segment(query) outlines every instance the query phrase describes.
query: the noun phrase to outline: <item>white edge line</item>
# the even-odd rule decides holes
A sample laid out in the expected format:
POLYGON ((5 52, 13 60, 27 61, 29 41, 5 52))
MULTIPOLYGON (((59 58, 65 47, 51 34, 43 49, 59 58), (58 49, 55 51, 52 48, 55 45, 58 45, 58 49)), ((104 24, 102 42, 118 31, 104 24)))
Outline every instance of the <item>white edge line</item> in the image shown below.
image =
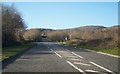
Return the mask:
POLYGON ((83 57, 73 52, 71 53, 73 54, 79 57, 79 58, 83 58, 83 57))
POLYGON ((60 56, 56 51, 55 53, 58 57, 62 58, 61 54, 60 56))
POLYGON ((85 72, 81 69, 76 66, 69 61, 66 61, 67 63, 76 69, 80 72, 84 73, 85 74, 85 72))
POLYGON ((106 53, 100 52, 96 52, 98 53, 110 56, 118 58, 120 58, 120 56, 118 56, 106 53))
POLYGON ((116 74, 110 70, 107 69, 91 61, 90 62, 90 63, 104 70, 113 74, 116 74))
POLYGON ((111 56, 116 58, 120 58, 120 56, 110 54, 102 52, 98 52, 93 50, 88 49, 84 49, 91 52, 95 52, 101 54, 111 56))

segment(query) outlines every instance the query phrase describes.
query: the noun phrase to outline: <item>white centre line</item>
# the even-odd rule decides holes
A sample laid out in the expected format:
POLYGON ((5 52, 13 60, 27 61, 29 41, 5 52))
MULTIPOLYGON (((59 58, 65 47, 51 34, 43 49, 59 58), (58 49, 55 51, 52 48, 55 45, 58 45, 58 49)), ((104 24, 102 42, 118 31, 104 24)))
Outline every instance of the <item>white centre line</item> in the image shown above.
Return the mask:
POLYGON ((91 66, 92 65, 88 64, 78 62, 74 62, 74 64, 78 64, 87 66, 91 66))
POLYGON ((58 57, 62 58, 61 54, 60 56, 56 51, 55 53, 58 57))
POLYGON ((84 58, 83 57, 73 52, 71 53, 73 54, 80 58, 84 58))
POLYGON ((73 64, 69 61, 65 61, 80 72, 84 74, 86 74, 84 71, 73 64))
POLYGON ((101 66, 91 61, 90 62, 90 63, 104 70, 113 74, 117 74, 112 71, 101 66))

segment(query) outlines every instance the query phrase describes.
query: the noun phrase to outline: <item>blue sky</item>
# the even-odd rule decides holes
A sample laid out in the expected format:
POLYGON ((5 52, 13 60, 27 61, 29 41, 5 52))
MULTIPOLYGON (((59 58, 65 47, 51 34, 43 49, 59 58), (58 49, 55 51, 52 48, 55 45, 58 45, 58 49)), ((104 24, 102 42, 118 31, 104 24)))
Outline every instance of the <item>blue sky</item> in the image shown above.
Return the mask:
MULTIPOLYGON (((14 2, 15 6, 19 12, 20 12, 28 27, 29 28, 44 28, 61 29, 72 28, 77 27, 89 25, 100 25, 108 27, 118 24, 118 6, 117 2, 14 2)), ((6 3, 4 4, 11 5, 10 1, 9 3, 6 3)))

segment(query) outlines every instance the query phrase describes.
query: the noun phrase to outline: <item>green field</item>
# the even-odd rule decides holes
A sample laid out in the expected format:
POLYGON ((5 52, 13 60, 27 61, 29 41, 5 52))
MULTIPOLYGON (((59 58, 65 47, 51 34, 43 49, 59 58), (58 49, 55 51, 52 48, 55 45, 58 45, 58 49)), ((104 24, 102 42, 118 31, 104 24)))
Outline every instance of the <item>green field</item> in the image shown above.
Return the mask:
POLYGON ((16 54, 21 52, 33 46, 34 45, 28 44, 23 44, 25 45, 20 45, 8 47, 2 48, 2 58, 0 60, 2 61, 6 59, 11 57, 12 56, 16 55, 16 54))

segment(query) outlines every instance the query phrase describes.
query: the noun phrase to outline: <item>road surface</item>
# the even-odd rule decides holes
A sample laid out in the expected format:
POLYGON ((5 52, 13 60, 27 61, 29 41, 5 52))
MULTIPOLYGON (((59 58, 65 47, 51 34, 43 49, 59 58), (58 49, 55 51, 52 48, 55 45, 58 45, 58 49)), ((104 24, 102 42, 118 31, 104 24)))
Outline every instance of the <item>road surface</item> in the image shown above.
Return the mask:
POLYGON ((118 72, 118 58, 113 57, 96 53, 95 52, 91 52, 86 50, 72 47, 62 45, 52 42, 38 42, 37 45, 32 48, 28 51, 23 54, 23 55, 12 63, 7 66, 3 69, 3 72, 79 72, 83 74, 89 73, 94 74, 119 74, 115 72, 118 72))

